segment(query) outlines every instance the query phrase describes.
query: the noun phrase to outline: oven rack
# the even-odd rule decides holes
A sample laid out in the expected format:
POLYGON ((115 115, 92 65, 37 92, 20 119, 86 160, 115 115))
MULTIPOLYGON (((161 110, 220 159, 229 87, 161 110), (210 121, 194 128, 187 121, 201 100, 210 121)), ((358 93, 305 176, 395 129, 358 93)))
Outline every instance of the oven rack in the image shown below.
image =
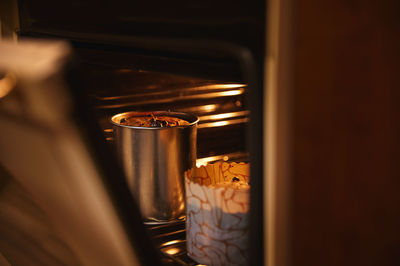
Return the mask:
POLYGON ((178 265, 191 266, 200 265, 187 256, 186 241, 186 236, 185 221, 179 221, 171 224, 157 225, 145 225, 146 228, 151 236, 156 247, 161 251, 162 257, 162 262, 166 265, 178 265))

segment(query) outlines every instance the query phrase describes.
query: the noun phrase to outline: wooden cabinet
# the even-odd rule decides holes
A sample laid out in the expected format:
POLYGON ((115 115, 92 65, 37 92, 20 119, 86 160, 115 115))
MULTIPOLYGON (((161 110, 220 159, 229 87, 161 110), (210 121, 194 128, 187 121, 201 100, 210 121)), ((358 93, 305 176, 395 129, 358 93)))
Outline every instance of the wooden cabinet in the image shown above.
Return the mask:
POLYGON ((400 40, 400 3, 394 0, 378 1, 333 0, 323 1, 300 0, 294 3, 293 22, 294 60, 293 113, 292 180, 291 243, 292 265, 327 265, 400 265, 400 119, 400 58, 399 54, 400 40))

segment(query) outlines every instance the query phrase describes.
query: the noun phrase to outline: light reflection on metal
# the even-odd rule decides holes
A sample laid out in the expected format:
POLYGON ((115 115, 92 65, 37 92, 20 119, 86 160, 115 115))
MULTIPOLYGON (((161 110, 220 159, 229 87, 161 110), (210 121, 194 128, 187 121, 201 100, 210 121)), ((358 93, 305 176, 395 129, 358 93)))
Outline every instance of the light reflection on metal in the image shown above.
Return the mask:
POLYGON ((214 127, 218 127, 227 125, 230 123, 227 121, 217 121, 219 122, 207 123, 210 124, 214 127))
POLYGON ((150 130, 151 128, 128 126, 120 123, 120 119, 134 116, 139 117, 148 115, 148 112, 131 111, 117 114, 112 117, 110 121, 112 123, 114 131, 114 142, 118 157, 125 173, 129 188, 139 203, 138 206, 144 219, 144 224, 160 224, 180 221, 185 214, 184 183, 184 171, 190 167, 195 162, 196 154, 195 146, 196 142, 197 130, 196 125, 198 121, 197 116, 185 113, 173 112, 151 112, 156 116, 166 116, 179 118, 187 121, 188 123, 185 127, 181 127, 178 132, 173 128, 165 128, 165 130, 150 130), (167 167, 159 167, 160 163, 167 167))
POLYGON ((225 154, 221 155, 206 157, 197 159, 196 162, 196 166, 198 167, 207 165, 209 163, 222 160, 226 161, 231 160, 239 159, 244 160, 244 158, 248 157, 248 154, 241 152, 237 152, 235 153, 225 154))
POLYGON ((208 163, 220 160, 224 157, 222 156, 212 156, 210 157, 203 158, 201 159, 197 159, 196 162, 196 166, 198 167, 202 166, 206 166, 208 163))
POLYGON ((206 105, 202 106, 202 109, 207 112, 211 112, 216 110, 217 106, 216 104, 208 104, 210 105, 206 105))
POLYGON ((16 78, 13 74, 9 73, 7 73, 3 76, 5 77, 0 78, 0 99, 4 97, 9 94, 11 90, 15 87, 16 83, 16 78))
MULTIPOLYGON (((240 95, 244 93, 243 87, 242 89, 227 91, 219 92, 205 93, 201 94, 187 95, 171 97, 161 98, 153 98, 148 100, 144 100, 140 98, 133 100, 128 103, 116 104, 112 104, 100 105, 95 108, 99 109, 109 109, 126 107, 131 106, 139 106, 151 104, 165 103, 169 103, 175 101, 179 101, 197 99, 195 100, 202 99, 209 99, 221 97, 240 95)), ((148 96, 154 96, 149 94, 148 96)))
POLYGON ((185 242, 182 240, 173 240, 171 241, 166 242, 162 244, 161 243, 161 247, 164 247, 172 245, 182 243, 180 242, 185 242))
POLYGON ((181 250, 177 248, 170 248, 164 251, 164 252, 170 255, 174 255, 180 252, 181 250))
POLYGON ((200 121, 216 120, 223 119, 232 118, 236 117, 245 116, 249 114, 251 112, 247 111, 241 111, 237 112, 223 113, 219 114, 203 116, 199 117, 200 121))
POLYGON ((234 90, 222 92, 221 93, 222 96, 232 96, 239 95, 243 93, 243 89, 239 89, 241 90, 234 90))
POLYGON ((206 85, 197 87, 197 88, 204 89, 229 89, 245 87, 248 85, 244 84, 213 84, 211 85, 206 85))
POLYGON ((216 110, 218 108, 219 104, 209 104, 207 105, 196 106, 192 107, 180 108, 179 111, 186 112, 196 112, 194 113, 203 112, 212 112, 216 110))
POLYGON ((242 118, 240 119, 236 119, 224 121, 220 121, 207 123, 203 123, 198 125, 199 130, 200 129, 202 128, 219 127, 224 126, 237 124, 244 123, 248 122, 250 120, 247 118, 242 118))
MULTIPOLYGON (((117 100, 133 98, 139 98, 149 96, 158 96, 171 94, 179 92, 179 93, 186 92, 184 93, 191 92, 197 92, 207 90, 228 89, 230 93, 233 93, 233 95, 237 95, 238 91, 243 91, 241 90, 233 90, 231 89, 244 88, 248 86, 245 84, 213 84, 211 85, 197 86, 185 88, 180 88, 156 91, 141 93, 127 95, 109 96, 104 96, 94 95, 94 97, 100 100, 106 100, 104 101, 113 100, 117 100)), ((155 89, 154 85, 150 85, 148 86, 143 88, 144 89, 148 88, 149 86, 153 89, 155 89)))

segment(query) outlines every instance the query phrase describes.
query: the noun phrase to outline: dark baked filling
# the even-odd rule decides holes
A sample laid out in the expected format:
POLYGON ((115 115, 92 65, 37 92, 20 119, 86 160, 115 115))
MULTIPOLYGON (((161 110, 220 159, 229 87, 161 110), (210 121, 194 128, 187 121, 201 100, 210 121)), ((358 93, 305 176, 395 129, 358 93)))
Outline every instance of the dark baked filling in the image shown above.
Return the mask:
POLYGON ((122 118, 119 122, 122 125, 132 126, 139 127, 172 127, 189 125, 189 122, 185 120, 176 117, 168 116, 156 116, 152 113, 148 114, 150 115, 142 116, 135 116, 122 118))

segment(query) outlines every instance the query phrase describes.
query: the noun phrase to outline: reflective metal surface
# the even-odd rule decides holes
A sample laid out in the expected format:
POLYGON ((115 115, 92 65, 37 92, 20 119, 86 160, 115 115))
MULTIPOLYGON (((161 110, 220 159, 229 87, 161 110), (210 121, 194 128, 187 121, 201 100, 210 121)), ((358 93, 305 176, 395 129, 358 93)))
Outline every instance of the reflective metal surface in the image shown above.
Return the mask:
POLYGON ((118 122, 123 118, 142 115, 146 112, 128 112, 116 115, 111 118, 113 124, 114 134, 114 141, 119 159, 125 173, 130 189, 138 204, 141 210, 145 223, 166 223, 184 218, 185 211, 184 178, 184 171, 194 166, 196 161, 197 117, 189 114, 174 112, 152 112, 156 116, 163 115, 177 117, 185 120, 191 123, 187 126, 171 127, 135 127, 122 125, 118 122))
POLYGON ((185 221, 179 221, 175 223, 171 223, 163 225, 147 225, 146 228, 153 239, 154 244, 159 248, 163 257, 162 258, 163 265, 174 266, 182 265, 185 266, 193 266, 200 265, 187 256, 186 243, 186 238, 185 221))

